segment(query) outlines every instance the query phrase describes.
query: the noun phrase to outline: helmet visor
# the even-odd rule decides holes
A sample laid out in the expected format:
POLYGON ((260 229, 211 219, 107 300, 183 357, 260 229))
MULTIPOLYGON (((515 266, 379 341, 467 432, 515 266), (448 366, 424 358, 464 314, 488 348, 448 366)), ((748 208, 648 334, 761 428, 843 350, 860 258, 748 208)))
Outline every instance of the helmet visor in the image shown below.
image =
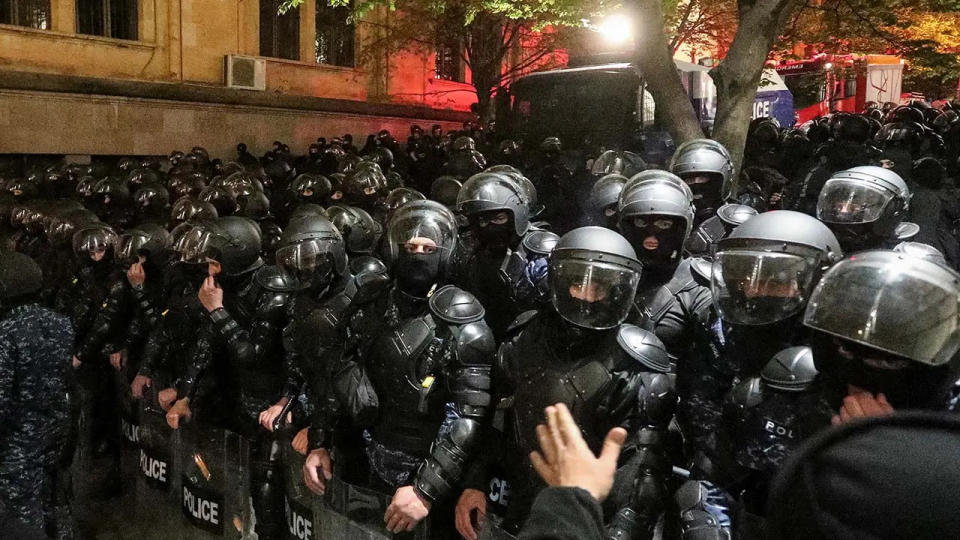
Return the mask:
POLYGON ((117 259, 127 264, 133 264, 139 261, 140 254, 144 247, 151 239, 143 234, 122 234, 119 239, 116 254, 117 259))
POLYGON ((619 265, 594 261, 557 259, 550 263, 549 275, 552 301, 554 307, 565 320, 577 326, 593 329, 608 329, 619 325, 626 319, 631 309, 640 278, 639 273, 619 265))
POLYGON ((76 232, 73 237, 73 248, 75 253, 79 255, 86 255, 99 252, 104 252, 117 244, 117 236, 115 232, 108 228, 97 228, 93 229, 86 229, 76 232))
POLYGON ((817 218, 828 223, 838 223, 853 224, 874 222, 880 217, 885 207, 893 198, 893 192, 858 182, 853 182, 843 179, 831 179, 824 186, 820 193, 817 205, 817 218))
POLYGON ((301 286, 306 286, 315 280, 329 275, 334 267, 335 250, 340 245, 335 239, 329 239, 316 238, 306 240, 298 243, 280 248, 276 252, 276 262, 281 271, 297 280, 301 286))
POLYGON ((178 244, 182 262, 194 264, 204 264, 212 260, 217 260, 219 256, 219 250, 217 246, 217 236, 206 230, 202 227, 195 227, 190 230, 186 234, 178 244))
POLYGON ((804 322, 809 327, 932 366, 944 364, 955 355, 960 337, 960 301, 954 281, 955 275, 933 263, 921 260, 911 261, 898 260, 894 261, 863 260, 854 256, 827 274, 818 286, 805 313, 804 322))
POLYGON ((817 268, 816 257, 806 257, 794 254, 739 250, 735 251, 720 251, 714 258, 711 280, 713 297, 722 318, 734 324, 749 325, 762 325, 780 321, 800 312, 805 305, 817 268))
POLYGON ((391 253, 398 254, 412 245, 422 246, 421 250, 425 250, 429 253, 440 251, 447 255, 452 252, 456 245, 457 232, 456 223, 452 216, 445 215, 428 209, 414 209, 407 205, 397 211, 388 226, 388 237, 391 253))

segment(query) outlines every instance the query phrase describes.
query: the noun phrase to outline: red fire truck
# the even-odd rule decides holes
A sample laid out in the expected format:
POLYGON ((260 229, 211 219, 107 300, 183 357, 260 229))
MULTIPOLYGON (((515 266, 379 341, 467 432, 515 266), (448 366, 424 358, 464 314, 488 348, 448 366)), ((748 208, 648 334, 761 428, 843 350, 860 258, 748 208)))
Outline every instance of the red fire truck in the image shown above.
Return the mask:
POLYGON ((808 59, 793 61, 781 61, 773 66, 793 95, 796 123, 801 124, 819 116, 839 111, 862 112, 866 103, 871 101, 879 103, 892 102, 900 103, 903 62, 897 55, 832 55, 820 54, 808 59))

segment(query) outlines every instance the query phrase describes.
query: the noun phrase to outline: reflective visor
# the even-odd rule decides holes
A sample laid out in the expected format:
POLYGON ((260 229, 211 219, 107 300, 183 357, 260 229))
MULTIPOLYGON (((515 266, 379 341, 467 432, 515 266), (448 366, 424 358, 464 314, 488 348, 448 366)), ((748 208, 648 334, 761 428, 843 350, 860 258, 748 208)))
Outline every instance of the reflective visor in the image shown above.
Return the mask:
POLYGON ((567 259, 550 262, 549 274, 552 302, 558 313, 567 321, 578 326, 593 329, 608 329, 619 325, 626 319, 632 306, 640 276, 638 272, 614 264, 592 261, 567 259))
POLYGON ((104 251, 117 244, 117 236, 115 232, 108 228, 95 228, 93 229, 84 229, 74 234, 73 239, 73 247, 75 253, 84 255, 95 252, 104 251))
POLYGON ((280 248, 276 252, 276 261, 279 268, 305 286, 314 279, 328 275, 333 270, 333 249, 335 245, 335 241, 327 239, 309 239, 296 244, 280 248))
POLYGON ((960 337, 960 296, 956 293, 955 275, 933 263, 921 260, 888 262, 862 259, 855 256, 828 272, 815 291, 805 313, 804 322, 809 327, 928 365, 940 365, 949 361, 957 350, 960 337))
POLYGON ((817 205, 817 218, 828 223, 844 223, 848 224, 869 223, 877 220, 882 214, 883 210, 893 197, 893 193, 883 189, 859 182, 855 182, 843 179, 831 179, 824 186, 820 193, 817 205))
POLYGON ((713 297, 722 318, 735 324, 750 325, 770 324, 787 318, 801 311, 808 297, 817 268, 817 256, 806 257, 799 255, 776 252, 736 250, 718 252, 714 259, 711 279, 713 297))
POLYGON ((149 242, 150 238, 141 234, 125 234, 120 236, 116 253, 116 258, 121 261, 131 264, 138 262, 141 249, 149 242))
POLYGON ((217 245, 218 237, 201 227, 195 227, 185 235, 180 243, 181 261, 193 264, 203 264, 218 258, 220 251, 217 245))

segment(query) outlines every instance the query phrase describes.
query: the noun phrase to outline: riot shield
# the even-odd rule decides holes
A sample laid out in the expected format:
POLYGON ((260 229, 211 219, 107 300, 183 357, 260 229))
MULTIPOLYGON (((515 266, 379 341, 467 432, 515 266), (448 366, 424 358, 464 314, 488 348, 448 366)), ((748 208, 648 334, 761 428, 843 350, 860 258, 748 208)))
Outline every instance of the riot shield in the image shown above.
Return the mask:
POLYGON ((120 434, 120 468, 123 493, 128 494, 134 492, 140 464, 140 453, 139 438, 140 420, 139 422, 141 403, 132 396, 126 365, 122 370, 113 372, 117 381, 115 387, 118 393, 117 402, 119 410, 120 434))
POLYGON ((231 431, 190 422, 181 427, 180 478, 179 503, 184 530, 180 538, 191 540, 218 538, 243 539, 252 531, 250 503, 249 474, 249 440, 231 431))
MULTIPOLYGON (((327 482, 327 488, 324 497, 314 497, 314 514, 319 522, 317 537, 321 539, 368 540, 390 540, 395 536, 386 530, 383 518, 392 497, 368 488, 347 483, 340 480, 335 476, 327 482)), ((430 536, 429 517, 417 526, 408 538, 416 540, 428 540, 430 536)))
POLYGON ((285 537, 292 540, 325 540, 330 537, 321 535, 317 530, 318 520, 314 513, 314 507, 315 499, 319 499, 306 486, 303 480, 302 469, 305 457, 294 450, 291 445, 295 430, 285 430, 279 439, 282 446, 282 456, 285 496, 284 504, 285 516, 285 537))
POLYGON ((178 508, 179 479, 178 468, 179 432, 169 428, 166 421, 166 414, 157 402, 156 394, 152 389, 148 389, 140 401, 139 426, 135 433, 139 443, 138 467, 135 484, 135 513, 137 523, 141 525, 142 538, 175 538, 179 523, 178 508), (157 524, 164 524, 165 531, 158 531, 157 524))

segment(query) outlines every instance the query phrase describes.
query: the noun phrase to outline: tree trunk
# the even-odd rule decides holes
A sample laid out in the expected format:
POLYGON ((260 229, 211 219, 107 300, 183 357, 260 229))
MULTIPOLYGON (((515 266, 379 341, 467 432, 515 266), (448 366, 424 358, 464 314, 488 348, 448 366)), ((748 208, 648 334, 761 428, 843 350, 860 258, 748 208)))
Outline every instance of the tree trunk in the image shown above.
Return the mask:
POLYGON ((787 21, 799 4, 798 0, 739 0, 739 25, 727 55, 721 63, 709 72, 717 88, 718 105, 713 134, 713 138, 725 146, 733 157, 736 181, 738 181, 748 129, 752 114, 752 108, 757 89, 760 84, 764 65, 771 49, 787 21))
POLYGON ((657 115, 678 145, 686 141, 704 137, 690 99, 682 85, 664 29, 664 19, 662 11, 661 0, 635 0, 632 4, 635 12, 636 30, 636 57, 649 91, 654 99, 657 115))

